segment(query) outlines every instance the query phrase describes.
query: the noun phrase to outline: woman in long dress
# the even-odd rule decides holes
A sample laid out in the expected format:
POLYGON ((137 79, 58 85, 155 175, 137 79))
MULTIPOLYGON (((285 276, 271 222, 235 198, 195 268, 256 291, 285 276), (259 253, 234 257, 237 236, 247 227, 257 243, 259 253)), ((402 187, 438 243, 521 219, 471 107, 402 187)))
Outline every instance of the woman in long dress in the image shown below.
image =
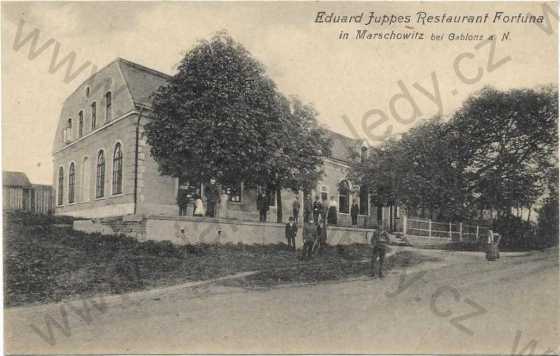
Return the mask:
POLYGON ((205 215, 204 203, 203 202, 200 196, 197 196, 197 197, 194 203, 194 211, 193 215, 195 216, 199 216, 200 217, 205 215))
POLYGON ((337 204, 334 198, 335 197, 331 197, 329 204, 328 212, 327 221, 329 225, 336 225, 337 223, 337 204))

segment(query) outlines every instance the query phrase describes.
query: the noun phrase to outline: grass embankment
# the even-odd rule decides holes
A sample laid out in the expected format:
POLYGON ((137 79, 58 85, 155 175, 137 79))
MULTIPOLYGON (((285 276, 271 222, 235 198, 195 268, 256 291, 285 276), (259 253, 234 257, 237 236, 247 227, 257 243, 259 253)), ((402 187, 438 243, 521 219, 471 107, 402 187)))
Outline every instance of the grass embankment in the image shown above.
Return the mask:
MULTIPOLYGON (((371 250, 365 245, 329 246, 321 256, 317 256, 309 261, 300 261, 296 253, 288 249, 285 244, 260 246, 242 244, 178 246, 166 241, 160 242, 149 241, 141 242, 122 236, 106 236, 98 234, 88 234, 72 230, 68 225, 72 219, 35 216, 27 214, 5 214, 4 221, 5 306, 13 306, 37 303, 56 302, 68 297, 88 296, 100 293, 117 293, 215 278, 245 271, 263 271, 242 281, 241 285, 251 286, 256 285, 269 286, 280 283, 325 281, 369 274, 370 265, 362 262, 370 257, 371 250)), ((388 259, 386 268, 409 263, 418 263, 424 260, 408 252, 402 252, 388 259)))

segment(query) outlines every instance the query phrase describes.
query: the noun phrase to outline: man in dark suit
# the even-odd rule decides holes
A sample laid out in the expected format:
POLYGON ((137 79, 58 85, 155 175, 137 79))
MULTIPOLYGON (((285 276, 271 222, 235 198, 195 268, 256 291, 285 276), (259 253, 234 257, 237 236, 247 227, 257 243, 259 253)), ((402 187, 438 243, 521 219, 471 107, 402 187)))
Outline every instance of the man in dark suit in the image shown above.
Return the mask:
POLYGON ((302 258, 304 259, 312 257, 313 247, 316 242, 317 238, 317 226, 312 223, 305 223, 303 230, 303 251, 302 258))
POLYGON ((262 192, 260 192, 257 198, 257 208, 259 212, 259 221, 262 222, 266 222, 267 218, 267 214, 269 207, 269 202, 268 195, 267 195, 262 192))
POLYGON ((319 196, 316 196, 315 200, 312 207, 313 221, 316 223, 318 220, 319 214, 320 216, 323 212, 323 207, 319 199, 319 196))
POLYGON ((289 217, 289 221, 286 225, 285 230, 285 234, 287 241, 289 249, 290 248, 295 251, 295 238, 297 234, 297 230, 298 228, 294 221, 294 217, 289 217))
POLYGON ((352 225, 357 227, 358 223, 359 206, 358 204, 355 200, 352 205, 350 213, 351 213, 352 225))
POLYGON ((377 270, 377 275, 381 278, 383 278, 383 268, 384 260, 387 248, 386 244, 389 240, 387 233, 384 231, 375 230, 371 239, 372 251, 371 268, 372 272, 371 275, 376 277, 376 268, 377 270))

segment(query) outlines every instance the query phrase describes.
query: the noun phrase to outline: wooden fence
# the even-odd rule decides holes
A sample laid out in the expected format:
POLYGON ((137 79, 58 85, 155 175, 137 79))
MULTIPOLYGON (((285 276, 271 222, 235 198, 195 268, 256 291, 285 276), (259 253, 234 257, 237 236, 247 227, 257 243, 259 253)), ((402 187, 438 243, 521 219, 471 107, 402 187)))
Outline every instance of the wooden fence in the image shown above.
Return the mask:
POLYGON ((446 239, 452 241, 478 241, 482 236, 486 236, 489 227, 476 224, 466 224, 462 222, 455 223, 449 222, 443 222, 433 221, 429 219, 414 218, 403 216, 402 223, 402 231, 404 235, 439 239, 446 239))

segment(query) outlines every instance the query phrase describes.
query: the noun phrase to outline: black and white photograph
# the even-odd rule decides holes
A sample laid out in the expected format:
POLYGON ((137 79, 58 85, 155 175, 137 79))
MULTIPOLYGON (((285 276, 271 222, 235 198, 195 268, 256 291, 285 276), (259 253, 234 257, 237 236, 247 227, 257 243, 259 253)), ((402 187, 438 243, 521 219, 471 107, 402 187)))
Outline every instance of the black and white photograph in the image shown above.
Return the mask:
POLYGON ((1 18, 2 294, 4 355, 323 355, 559 355, 560 349, 558 78, 559 2, 485 1, 356 1, 136 1, 1 1, 1 18))

